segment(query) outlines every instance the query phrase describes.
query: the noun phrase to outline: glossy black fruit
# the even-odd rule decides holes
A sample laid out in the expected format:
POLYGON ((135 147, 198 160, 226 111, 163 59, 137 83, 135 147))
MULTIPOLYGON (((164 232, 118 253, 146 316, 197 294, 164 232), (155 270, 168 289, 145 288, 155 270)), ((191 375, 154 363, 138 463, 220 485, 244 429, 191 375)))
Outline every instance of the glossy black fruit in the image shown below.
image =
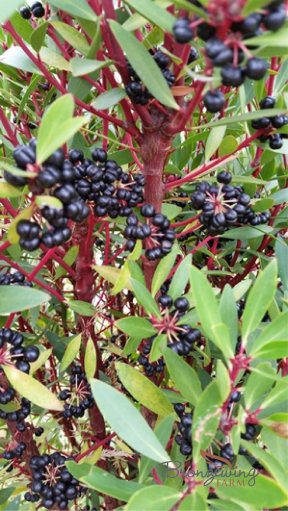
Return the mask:
POLYGON ((31 11, 28 6, 24 6, 19 9, 19 12, 22 17, 22 18, 27 19, 27 20, 31 18, 31 11))
POLYGON ((222 92, 218 89, 214 91, 209 91, 205 94, 203 99, 204 103, 204 104, 209 112, 214 113, 219 112, 223 107, 225 103, 225 97, 222 92))
POLYGON ((43 17, 45 13, 45 10, 42 4, 40 4, 42 3, 37 1, 32 4, 31 9, 34 16, 34 17, 39 18, 43 17))
POLYGON ((275 103, 275 98, 274 98, 271 96, 267 96, 261 100, 259 104, 261 110, 262 109, 269 109, 274 107, 275 103))
POLYGON ((269 66, 267 61, 261 58, 257 57, 252 57, 247 61, 246 68, 246 73, 248 77, 254 80, 259 80, 263 78, 264 77, 269 66))
POLYGON ((245 71, 244 69, 240 67, 236 67, 231 64, 228 64, 224 67, 223 67, 221 71, 222 83, 227 86, 231 86, 238 87, 243 83, 244 83, 245 77, 245 71))
POLYGON ((175 22, 173 26, 173 31, 174 39, 178 42, 182 44, 184 44, 190 41, 193 37, 193 31, 190 27, 190 20, 187 18, 178 18, 175 22))
POLYGON ((268 30, 275 31, 282 27, 285 22, 286 16, 285 6, 279 6, 279 7, 265 15, 263 19, 263 23, 264 25, 268 30))
POLYGON ((280 149, 283 145, 283 141, 280 134, 279 133, 275 133, 274 135, 270 137, 269 144, 270 148, 273 149, 280 149))

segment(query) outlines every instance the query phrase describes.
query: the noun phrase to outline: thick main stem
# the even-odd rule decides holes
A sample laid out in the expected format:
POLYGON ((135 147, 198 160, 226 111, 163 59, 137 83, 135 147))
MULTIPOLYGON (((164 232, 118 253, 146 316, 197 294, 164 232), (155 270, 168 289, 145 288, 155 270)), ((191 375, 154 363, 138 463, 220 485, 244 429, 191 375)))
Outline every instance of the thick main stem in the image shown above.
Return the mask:
MULTIPOLYGON (((165 187, 163 179, 165 164, 171 148, 173 137, 162 134, 159 125, 154 130, 143 130, 143 140, 140 151, 143 162, 143 173, 146 179, 145 190, 145 202, 154 206, 156 211, 157 212, 161 212, 163 199, 165 192, 165 187)), ((154 272, 157 265, 157 261, 145 261, 143 266, 146 282, 148 289, 151 289, 151 285, 154 272)))

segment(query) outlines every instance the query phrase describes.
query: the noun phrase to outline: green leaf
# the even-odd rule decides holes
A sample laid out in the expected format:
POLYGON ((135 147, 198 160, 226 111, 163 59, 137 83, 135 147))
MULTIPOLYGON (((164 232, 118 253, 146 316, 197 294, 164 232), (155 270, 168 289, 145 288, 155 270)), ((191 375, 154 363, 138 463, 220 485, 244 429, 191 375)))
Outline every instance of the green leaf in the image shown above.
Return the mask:
POLYGON ((160 319, 161 317, 159 309, 156 302, 145 286, 136 280, 131 278, 130 280, 135 295, 138 303, 144 307, 146 313, 156 317, 156 318, 160 319))
POLYGON ((275 258, 264 270, 264 271, 260 273, 250 291, 247 298, 242 319, 242 336, 244 345, 246 345, 249 334, 256 329, 272 301, 277 287, 277 262, 275 258))
POLYGON ((36 203, 40 208, 46 206, 46 205, 50 206, 54 208, 61 209, 63 208, 63 205, 61 201, 55 197, 46 195, 48 196, 42 195, 37 195, 35 201, 36 203))
POLYGON ((67 301, 68 305, 73 311, 82 316, 91 316, 95 315, 96 311, 95 307, 94 307, 91 303, 79 300, 71 300, 67 301))
POLYGON ((70 60, 70 63, 73 77, 74 76, 81 76, 87 74, 89 74, 95 71, 100 70, 104 67, 110 66, 113 62, 112 60, 100 61, 91 59, 87 59, 75 57, 70 60))
POLYGON ((56 396, 57 395, 52 394, 49 389, 31 376, 17 369, 13 366, 6 366, 2 366, 6 376, 15 390, 21 395, 36 405, 42 408, 52 410, 61 411, 63 410, 63 406, 56 396))
POLYGON ((81 344, 81 334, 79 334, 71 340, 65 350, 64 355, 61 362, 60 371, 65 371, 65 370, 74 360, 79 352, 81 344))
MULTIPOLYGON (((198 16, 204 20, 208 20, 208 17, 206 12, 202 9, 193 4, 188 0, 173 0, 173 3, 177 6, 181 7, 185 10, 193 12, 198 15, 198 16)), ((208 0, 207 1, 201 0, 201 4, 206 6, 207 4, 208 6, 208 0)))
POLYGON ((25 171, 11 165, 4 160, 1 160, 1 166, 2 166, 4 170, 6 170, 10 173, 17 176, 26 177, 35 177, 37 176, 37 172, 25 171))
POLYGON ((37 360, 34 362, 30 363, 30 373, 28 374, 33 375, 42 365, 46 364, 45 363, 49 358, 53 350, 52 349, 45 349, 45 351, 42 351, 39 356, 37 360))
MULTIPOLYGON (((74 263, 77 257, 79 251, 79 247, 80 246, 76 245, 70 248, 67 252, 63 258, 63 261, 70 266, 74 263)), ((67 273, 67 270, 64 268, 59 264, 59 265, 56 270, 54 278, 56 280, 61 277, 67 273)))
POLYGON ((218 153, 219 153, 219 157, 223 157, 224 156, 229 155, 235 151, 238 147, 238 143, 236 138, 232 135, 226 135, 219 146, 218 153))
POLYGON ((261 35, 256 37, 249 38, 245 40, 245 44, 250 45, 263 47, 266 46, 278 47, 276 46, 282 47, 283 45, 283 41, 285 41, 287 37, 287 26, 285 26, 280 29, 274 32, 266 31, 261 35))
POLYGON ((38 68, 30 59, 22 49, 18 46, 13 46, 6 50, 0 57, 0 63, 8 65, 26 72, 38 74, 42 74, 38 68))
POLYGON ((92 102, 92 106, 98 110, 104 110, 109 108, 117 104, 127 96, 125 89, 119 88, 114 88, 110 90, 101 94, 92 102))
MULTIPOLYGON (((209 123, 195 126, 193 129, 204 129, 227 125, 230 124, 235 124, 239 122, 246 122, 250 121, 254 119, 259 119, 263 117, 263 113, 261 110, 255 111, 250 112, 237 116, 225 117, 218 120, 209 122, 209 123)), ((267 117, 272 117, 276 115, 282 115, 286 113, 286 109, 266 109, 265 116, 267 113, 267 117)), ((245 44, 246 44, 248 40, 245 40, 245 44)))
POLYGON ((18 197, 22 195, 22 192, 18 190, 20 189, 14 187, 8 183, 1 181, 0 184, 0 197, 3 198, 11 198, 18 197))
POLYGON ((274 204, 277 205, 281 204, 287 201, 288 201, 288 188, 283 189, 279 190, 270 196, 274 201, 274 204))
POLYGON ((216 380, 221 397, 222 401, 224 402, 228 396, 230 392, 230 381, 229 372, 227 368, 222 361, 223 360, 219 360, 217 361, 216 372, 216 380))
POLYGON ((189 280, 189 272, 192 262, 192 257, 190 253, 183 259, 178 267, 175 272, 170 285, 169 290, 169 294, 174 300, 180 296, 184 290, 189 280))
POLYGON ((40 164, 46 160, 51 154, 65 143, 85 124, 86 120, 84 117, 78 117, 72 118, 74 107, 73 95, 67 94, 55 100, 45 113, 42 120, 38 133, 37 149, 36 150, 37 163, 40 164))
POLYGON ((261 462, 266 469, 277 481, 279 485, 281 485, 284 492, 287 485, 287 480, 285 472, 285 467, 273 456, 267 452, 263 449, 252 443, 245 440, 241 440, 241 444, 247 449, 249 453, 253 455, 257 460, 261 462))
POLYGON ((169 457, 154 433, 140 413, 123 394, 107 384, 98 380, 91 379, 91 383, 93 396, 102 414, 111 427, 131 448, 158 462, 168 461, 169 457))
POLYGON ((40 305, 46 303, 51 299, 50 295, 39 290, 34 288, 17 286, 17 293, 15 292, 15 288, 12 286, 7 286, 3 285, 5 286, 1 286, 0 301, 0 315, 7 315, 14 312, 22 311, 31 309, 40 305))
POLYGON ((275 252, 278 264, 278 270, 281 281, 282 284, 285 289, 288 290, 288 245, 285 246, 285 245, 281 243, 277 240, 275 244, 275 252))
POLYGON ((47 47, 43 46, 41 47, 39 54, 41 59, 47 66, 66 71, 71 71, 71 69, 70 62, 66 60, 63 56, 47 47))
POLYGON ((63 23, 59 21, 54 21, 50 23, 54 28, 61 36, 65 40, 73 47, 81 53, 85 55, 89 50, 90 46, 84 35, 73 27, 67 24, 68 23, 63 23))
POLYGON ((241 240, 247 240, 261 237, 265 234, 268 234, 273 232, 274 228, 264 224, 256 227, 248 226, 230 229, 220 236, 221 237, 232 239, 241 240))
POLYGON ((169 511, 180 498, 182 493, 177 492, 172 488, 165 486, 155 485, 143 488, 135 493, 131 498, 128 503, 126 507, 126 511, 143 511, 145 508, 145 511, 169 511))
MULTIPOLYGON (((164 449, 171 435, 172 428, 175 421, 175 413, 167 416, 159 422, 158 420, 154 431, 164 449)), ((140 460, 139 467, 139 483, 144 482, 146 478, 154 467, 156 463, 143 455, 140 460)))
POLYGON ((113 33, 121 47, 126 54, 128 60, 133 68, 137 73, 142 81, 154 97, 162 104, 175 109, 179 111, 179 107, 174 99, 166 81, 156 63, 150 54, 136 38, 136 37, 124 29, 119 24, 112 20, 110 22, 110 26, 113 33))
MULTIPOLYGON (((92 265, 93 269, 101 276, 106 280, 111 283, 115 285, 116 285, 117 282, 123 269, 124 268, 120 269, 112 266, 98 265, 92 265)), ((129 277, 130 277, 130 274, 127 274, 127 281, 125 281, 122 285, 122 289, 124 288, 132 291, 132 288, 129 277)))
POLYGON ((262 410, 263 409, 282 402, 287 399, 287 382, 288 378, 283 376, 282 381, 278 381, 274 387, 271 391, 265 398, 261 405, 262 410))
POLYGON ((212 381, 199 396, 199 399, 194 410, 192 428, 192 436, 194 444, 193 451, 193 461, 198 462, 200 449, 205 450, 208 448, 212 441, 218 426, 219 421, 221 417, 221 405, 223 401, 222 399, 220 390, 216 381, 212 381))
POLYGON ((41 79, 41 76, 35 75, 31 78, 31 79, 30 83, 23 95, 21 99, 17 113, 17 122, 18 122, 24 109, 26 106, 29 98, 36 88, 38 84, 41 79))
POLYGON ((151 350, 149 356, 149 362, 154 362, 158 360, 162 357, 162 349, 164 349, 167 345, 167 335, 165 334, 159 334, 153 341, 151 350))
POLYGON ((115 323, 116 327, 120 330, 129 335, 135 339, 140 339, 148 338, 158 333, 157 331, 152 325, 146 318, 134 317, 127 317, 119 320, 115 323))
POLYGON ((30 42, 31 45, 34 50, 38 53, 40 50, 44 42, 46 35, 48 26, 48 22, 44 22, 34 29, 31 35, 30 42))
POLYGON ((194 369, 177 354, 172 350, 170 348, 166 348, 163 353, 164 357, 170 376, 173 380, 177 389, 179 390, 185 399, 193 405, 196 405, 202 392, 201 385, 198 377, 194 369))
POLYGON ((77 3, 73 0, 49 0, 49 3, 58 8, 74 16, 82 18, 86 20, 96 21, 97 17, 91 7, 87 4, 86 0, 77 0, 77 3))
POLYGON ((9 0, 9 2, 2 2, 1 9, 0 19, 0 23, 4 22, 10 18, 10 17, 17 8, 22 5, 23 2, 20 0, 9 0))
POLYGON ((212 129, 209 134, 206 144, 205 149, 205 162, 207 162, 216 151, 220 145, 224 137, 226 129, 226 126, 220 126, 218 127, 212 128, 212 129))
POLYGON ((235 347, 237 342, 238 332, 238 318, 236 301, 235 301, 232 288, 227 284, 224 288, 221 297, 219 307, 222 320, 228 328, 229 332, 229 336, 233 352, 235 351, 235 347))
POLYGON ((190 281, 192 292, 200 322, 207 335, 223 353, 228 358, 233 357, 234 353, 232 349, 229 333, 227 326, 223 323, 214 293, 212 288, 204 274, 193 266, 190 268, 190 281))
POLYGON ((159 388, 146 377, 137 370, 127 364, 116 362, 115 364, 118 375, 123 385, 134 398, 143 405, 158 415, 165 417, 164 416, 172 414, 174 411, 173 407, 159 388))
POLYGON ((163 203, 161 209, 161 213, 165 215, 170 221, 180 214, 182 212, 182 208, 174 204, 167 203, 163 203))
MULTIPOLYGON (((226 499, 230 499, 238 501, 242 504, 246 503, 258 510, 265 508, 273 509, 284 506, 287 502, 287 493, 272 479, 259 473, 255 479, 255 484, 248 485, 250 484, 232 487, 223 485, 223 486, 215 487, 216 494, 221 497, 226 499)), ((217 479, 215 479, 213 484, 217 484, 217 479)), ((253 476, 250 482, 253 483, 253 476)))
POLYGON ((159 6, 154 2, 150 0, 145 0, 145 2, 140 2, 140 4, 138 0, 124 0, 130 7, 155 25, 159 26, 164 31, 172 33, 172 29, 173 25, 176 20, 168 11, 163 8, 159 6))
POLYGON ((255 353, 254 352, 254 357, 256 357, 262 359, 267 359, 269 360, 281 358, 286 358, 288 355, 288 339, 284 339, 282 340, 274 341, 270 341, 268 342, 264 345, 255 353))
POLYGON ((274 204, 274 200, 269 198, 264 198, 266 199, 261 199, 256 201, 254 205, 252 207, 253 211, 258 212, 263 212, 271 208, 274 204))
POLYGON ((10 225, 8 231, 8 240, 11 244, 16 243, 18 242, 20 238, 17 232, 16 228, 19 221, 25 219, 30 219, 32 215, 33 211, 33 205, 31 205, 21 211, 13 220, 10 225))
POLYGON ((123 501, 127 502, 131 496, 144 486, 133 481, 129 481, 121 479, 95 466, 85 463, 78 464, 73 461, 67 461, 66 465, 70 473, 87 487, 94 489, 102 493, 123 501))
POLYGON ((266 362, 262 362, 257 366, 262 372, 262 374, 252 372, 249 377, 246 384, 244 392, 244 396, 246 408, 250 409, 254 402, 264 395, 267 390, 271 387, 271 378, 275 373, 274 369, 272 369, 271 365, 266 362))
POLYGON ((168 255, 161 259, 154 273, 152 282, 151 291, 152 296, 154 297, 161 286, 165 281, 173 267, 176 257, 178 249, 177 245, 173 244, 172 250, 168 255))
POLYGON ((88 380, 90 380, 95 374, 97 366, 97 353, 94 344, 93 340, 89 337, 86 347, 84 361, 85 372, 88 380))

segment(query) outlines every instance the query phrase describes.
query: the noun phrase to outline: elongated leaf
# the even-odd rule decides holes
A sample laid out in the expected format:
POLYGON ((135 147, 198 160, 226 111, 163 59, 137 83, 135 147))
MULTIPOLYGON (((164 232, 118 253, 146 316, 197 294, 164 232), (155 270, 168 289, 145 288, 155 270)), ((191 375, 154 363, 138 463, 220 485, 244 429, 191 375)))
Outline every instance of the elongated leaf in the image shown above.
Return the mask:
POLYGON ((157 414, 161 416, 165 416, 175 412, 171 404, 167 399, 159 388, 146 377, 138 371, 127 364, 117 362, 115 366, 120 379, 125 387, 132 396, 143 405, 157 414))
POLYGON ((76 356, 79 352, 81 344, 81 334, 80 334, 75 337, 75 338, 71 340, 66 349, 63 357, 61 362, 60 371, 64 371, 74 360, 76 356))
POLYGON ((167 347, 164 351, 164 356, 165 360, 170 376, 173 380, 177 389, 180 391, 184 398, 188 401, 193 405, 197 403, 202 391, 200 381, 194 369, 188 364, 178 355, 174 351, 167 347))
POLYGON ((145 286, 136 280, 131 278, 130 280, 131 282, 134 293, 137 299, 137 302, 143 306, 145 310, 146 314, 150 314, 158 318, 160 318, 160 312, 158 307, 154 299, 145 286))
POLYGON ((258 46, 262 47, 264 46, 281 47, 283 46, 283 42, 287 36, 287 26, 286 26, 274 32, 265 31, 262 35, 245 40, 245 44, 258 46))
POLYGON ((262 372, 262 374, 252 372, 249 377, 246 384, 244 394, 245 404, 247 409, 250 409, 254 402, 264 395, 267 390, 271 387, 271 376, 275 375, 275 371, 267 362, 263 362, 257 366, 262 372))
POLYGON ((217 150, 221 143, 225 134, 226 128, 226 126, 220 126, 212 129, 208 137, 205 148, 205 162, 207 162, 215 152, 217 150))
POLYGON ((48 22, 44 22, 36 28, 33 31, 31 35, 30 42, 33 49, 38 53, 40 50, 44 42, 47 31, 48 26, 48 22))
POLYGON ((228 231, 221 235, 221 237, 226 238, 240 240, 245 240, 257 238, 264 236, 264 234, 268 234, 274 232, 276 231, 270 226, 264 224, 256 227, 248 226, 230 229, 228 231))
POLYGON ((55 197, 48 195, 38 195, 40 196, 36 196, 35 202, 39 207, 43 207, 47 205, 53 207, 53 208, 62 209, 63 207, 63 205, 61 201, 55 197))
MULTIPOLYGON (((164 449, 171 435, 172 428, 175 421, 175 412, 174 414, 169 415, 159 422, 158 420, 154 431, 164 449)), ((140 461, 139 468, 139 483, 144 482, 146 478, 149 474, 155 465, 155 462, 144 456, 142 456, 140 461)))
POLYGON ((113 61, 109 60, 104 61, 100 61, 91 59, 81 59, 76 57, 72 59, 71 59, 70 63, 73 76, 82 76, 82 75, 91 73, 97 70, 101 70, 102 68, 110 65, 113 61))
MULTIPOLYGON (((235 124, 239 122, 246 122, 250 121, 254 119, 259 119, 263 117, 263 112, 260 110, 254 111, 239 115, 240 116, 234 116, 221 118, 220 120, 212 121, 206 124, 201 125, 194 128, 195 129, 206 129, 206 128, 222 126, 230 124, 235 124)), ((286 109, 267 109, 265 112, 265 116, 267 113, 267 117, 284 114, 286 113, 286 109)))
POLYGON ((132 481, 127 481, 114 476, 108 472, 87 463, 78 464, 73 461, 69 461, 65 463, 71 474, 85 485, 102 493, 123 501, 128 501, 133 494, 144 486, 132 481))
POLYGON ((22 192, 18 190, 20 189, 14 187, 8 183, 1 181, 0 184, 0 197, 3 198, 11 198, 18 197, 22 195, 22 192))
POLYGON ((227 325, 229 332, 229 338, 231 343, 231 347, 234 353, 237 341, 238 333, 238 319, 236 301, 235 301, 232 288, 228 284, 224 288, 221 298, 219 306, 221 315, 223 321, 227 325))
POLYGON ((251 506, 256 507, 256 509, 261 509, 268 505, 270 509, 273 509, 284 506, 287 502, 287 494, 277 483, 277 482, 270 478, 261 474, 258 474, 253 485, 253 477, 251 480, 251 485, 248 484, 234 487, 226 485, 217 486, 217 480, 214 480, 213 485, 218 496, 227 499, 234 499, 244 504, 246 503, 251 506))
POLYGON ((18 46, 13 46, 6 50, 0 57, 0 63, 2 63, 27 72, 38 74, 42 74, 38 68, 30 59, 22 49, 18 46))
POLYGON ((97 355, 93 340, 89 338, 86 346, 84 362, 85 372, 88 380, 93 377, 94 377, 96 371, 97 365, 97 355))
POLYGON ((6 315, 15 312, 27 310, 31 309, 40 305, 48 302, 51 298, 49 294, 43 292, 33 288, 28 287, 24 287, 18 286, 16 294, 14 286, 7 286, 1 286, 0 301, 0 315, 6 315))
POLYGON ((155 335, 157 331, 147 319, 138 317, 126 317, 128 318, 123 318, 117 321, 116 324, 117 328, 118 328, 125 333, 131 336, 135 339, 141 339, 155 335))
POLYGON ((98 110, 108 109, 118 103, 127 96, 125 89, 117 88, 115 88, 101 94, 92 102, 92 106, 98 110))
POLYGON ((23 2, 20 0, 11 0, 8 2, 3 2, 1 6, 0 23, 5 22, 13 13, 18 7, 22 5, 23 2))
POLYGON ((157 508, 157 511, 169 511, 180 498, 182 493, 177 492, 173 489, 166 486, 153 485, 155 486, 149 486, 142 489, 135 493, 129 501, 126 507, 126 511, 143 511, 145 508, 145 511, 155 511, 157 508))
POLYGON ((281 279, 281 282, 285 289, 288 290, 288 245, 284 245, 278 241, 275 244, 275 251, 277 259, 279 271, 279 275, 281 279))
POLYGON ((73 0, 49 0, 50 4, 74 16, 82 18, 85 20, 97 21, 97 16, 85 0, 77 0, 77 3, 73 0))
POLYGON ((150 0, 145 0, 145 2, 140 2, 137 0, 125 0, 125 4, 126 3, 145 18, 161 28, 165 31, 172 33, 172 28, 175 21, 174 16, 164 9, 159 6, 154 2, 150 0))
POLYGON ((221 405, 223 401, 217 381, 212 381, 201 394, 197 404, 196 405, 193 417, 192 432, 192 436, 196 449, 193 448, 193 459, 198 460, 200 449, 206 450, 211 443, 218 426, 221 415, 221 405))
POLYGON ((189 275, 190 267, 192 263, 192 257, 189 253, 182 261, 175 272, 174 276, 173 276, 171 284, 170 284, 168 293, 174 300, 180 296, 184 290, 189 280, 189 275))
MULTIPOLYGON (((121 269, 112 266, 98 265, 94 265, 93 267, 99 275, 109 282, 110 282, 115 285, 120 277, 121 269)), ((132 291, 132 286, 129 279, 130 275, 131 274, 129 274, 126 281, 125 282, 122 286, 121 290, 124 288, 132 291)))
POLYGON ((266 408, 279 403, 287 399, 287 388, 288 378, 286 377, 281 379, 283 380, 282 381, 278 381, 274 387, 264 400, 261 405, 262 408, 266 408))
POLYGON ((117 22, 110 20, 110 26, 113 33, 121 47, 126 54, 128 60, 143 82, 154 97, 164 105, 178 110, 179 108, 173 97, 165 79, 156 63, 148 52, 136 38, 136 37, 124 29, 117 22))
POLYGON ((288 339, 283 340, 271 341, 268 342, 260 348, 259 349, 255 354, 254 352, 254 357, 256 357, 262 359, 267 359, 269 360, 283 358, 285 359, 288 355, 288 339))
POLYGON ((33 375, 41 366, 45 364, 45 363, 49 358, 52 352, 52 349, 45 349, 45 351, 42 351, 39 356, 37 360, 34 362, 30 363, 30 375, 33 375))
POLYGON ((269 306, 273 299, 277 284, 277 262, 275 258, 264 270, 264 271, 260 273, 255 283, 249 293, 246 302, 242 319, 242 336, 244 345, 246 344, 248 336, 258 325, 265 314, 269 306))
POLYGON ((71 69, 70 62, 66 60, 63 56, 47 47, 43 46, 42 46, 39 52, 40 57, 41 59, 47 66, 61 70, 67 71, 71 71, 71 69))
POLYGON ((24 209, 14 218, 9 227, 8 234, 8 239, 12 244, 18 242, 20 238, 17 232, 17 224, 18 224, 20 220, 26 219, 30 219, 32 215, 33 211, 33 205, 31 205, 24 209))
POLYGON ((61 403, 55 395, 51 393, 49 389, 36 380, 31 376, 24 373, 20 371, 13 366, 2 366, 6 376, 10 382, 13 387, 19 394, 28 399, 33 403, 42 408, 52 410, 56 410, 60 411, 64 408, 61 403))
POLYGON ((142 454, 158 462, 168 461, 169 457, 154 433, 148 425, 140 413, 130 402, 124 395, 112 387, 101 381, 92 379, 91 382, 93 396, 101 412, 114 431, 131 447, 142 454))
POLYGON ((223 323, 214 293, 211 286, 206 278, 201 271, 192 266, 190 270, 190 282, 193 295, 195 302, 198 315, 201 323, 207 335, 217 346, 227 358, 232 357, 234 353, 232 349, 229 333, 227 326, 223 323))
POLYGON ((55 101, 44 114, 40 128, 39 128, 36 154, 38 165, 44 161, 56 150, 63 144, 69 140, 83 125, 86 121, 84 117, 80 117, 72 118, 74 106, 73 98, 71 94, 66 94, 55 101))
POLYGON ((252 13, 256 10, 265 6, 269 3, 269 0, 248 0, 245 4, 241 14, 242 14, 243 17, 245 17, 252 13))
POLYGON ((241 440, 241 443, 248 451, 251 454, 260 462, 261 462, 266 469, 277 481, 284 491, 287 486, 287 480, 285 472, 285 468, 275 457, 268 453, 263 449, 260 448, 252 443, 245 440, 241 440))
MULTIPOLYGON (((79 251, 79 247, 80 246, 76 245, 70 248, 67 252, 63 258, 63 261, 70 266, 72 266, 75 261, 79 251)), ((59 264, 59 265, 56 270, 55 276, 55 280, 56 280, 67 273, 67 270, 64 268, 59 264)))
POLYGON ((84 35, 80 32, 66 23, 63 23, 59 21, 54 21, 50 23, 60 35, 72 46, 83 54, 86 54, 89 50, 89 44, 86 39, 84 35))
POLYGON ((170 253, 162 259, 160 261, 155 271, 152 282, 151 291, 152 296, 156 296, 155 295, 165 281, 172 268, 173 268, 178 249, 176 244, 174 244, 172 249, 170 253))
POLYGON ((79 300, 70 300, 68 303, 69 307, 75 312, 80 315, 85 316, 91 316, 95 315, 96 311, 95 307, 91 304, 91 303, 79 300))

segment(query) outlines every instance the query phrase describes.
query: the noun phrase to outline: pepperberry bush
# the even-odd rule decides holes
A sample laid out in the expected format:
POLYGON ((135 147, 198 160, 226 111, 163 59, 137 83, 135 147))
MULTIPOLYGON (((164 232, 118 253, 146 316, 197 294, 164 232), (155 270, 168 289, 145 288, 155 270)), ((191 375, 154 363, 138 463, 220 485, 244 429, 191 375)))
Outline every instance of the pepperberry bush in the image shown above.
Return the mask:
POLYGON ((46 509, 150 511, 287 509, 288 245, 288 160, 287 26, 285 2, 261 0, 50 0, 46 2, 14 0, 1 3, 0 22, 0 222, 0 508, 8 511, 46 509))

